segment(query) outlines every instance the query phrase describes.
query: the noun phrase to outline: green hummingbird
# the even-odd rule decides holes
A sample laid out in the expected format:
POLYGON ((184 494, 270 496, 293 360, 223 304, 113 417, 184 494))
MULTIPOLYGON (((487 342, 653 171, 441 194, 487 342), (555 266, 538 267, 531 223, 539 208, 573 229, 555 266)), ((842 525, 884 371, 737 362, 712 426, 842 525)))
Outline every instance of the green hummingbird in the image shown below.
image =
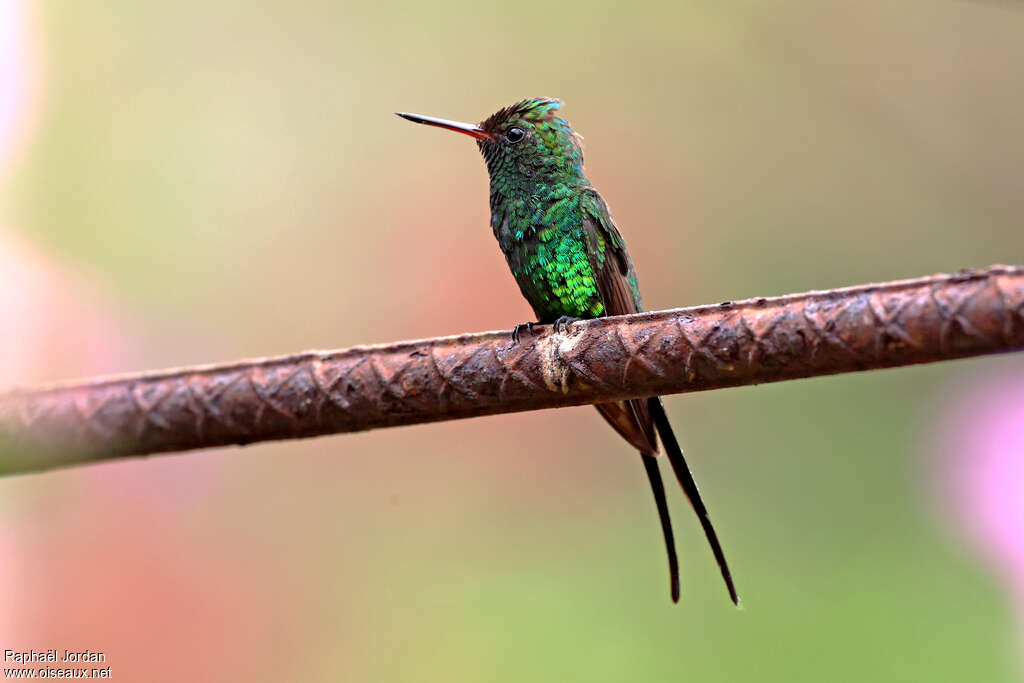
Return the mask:
MULTIPOLYGON (((557 332, 576 320, 643 311, 634 266, 604 199, 585 177, 580 136, 557 113, 562 101, 543 97, 524 100, 499 110, 478 125, 400 112, 396 115, 408 120, 466 134, 476 139, 490 175, 491 226, 521 291, 538 317, 538 324, 553 324, 557 332)), ((724 554, 697 487, 667 417, 660 397, 595 404, 601 415, 626 441, 639 451, 655 499, 669 560, 671 600, 678 602, 680 590, 677 559, 670 517, 656 457, 659 435, 676 476, 699 519, 734 604, 738 598, 724 554)), ((518 343, 523 330, 533 331, 534 322, 517 325, 512 338, 518 343)))

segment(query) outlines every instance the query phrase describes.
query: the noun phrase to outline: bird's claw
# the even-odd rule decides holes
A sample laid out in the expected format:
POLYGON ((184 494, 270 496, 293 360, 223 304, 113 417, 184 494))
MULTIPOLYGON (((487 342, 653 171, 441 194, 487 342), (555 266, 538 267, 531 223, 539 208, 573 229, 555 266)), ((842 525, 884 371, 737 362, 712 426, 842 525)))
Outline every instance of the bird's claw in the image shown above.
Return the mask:
POLYGON ((553 324, 553 331, 563 333, 568 332, 570 327, 572 324, 581 320, 580 318, 569 316, 560 316, 553 324))
POLYGON ((535 322, 527 322, 525 323, 521 323, 516 325, 513 330, 511 336, 514 343, 519 344, 520 342, 521 335, 524 329, 532 336, 534 331, 535 322))

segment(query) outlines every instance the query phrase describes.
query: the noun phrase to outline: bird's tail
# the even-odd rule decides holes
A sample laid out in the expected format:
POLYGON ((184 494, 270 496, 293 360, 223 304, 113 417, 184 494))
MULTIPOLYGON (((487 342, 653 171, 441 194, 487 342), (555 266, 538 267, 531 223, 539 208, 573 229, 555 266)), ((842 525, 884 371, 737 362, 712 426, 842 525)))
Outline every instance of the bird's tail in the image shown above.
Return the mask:
POLYGON ((669 564, 671 591, 671 598, 674 603, 678 602, 680 595, 679 571, 672 527, 666 500, 666 495, 656 457, 652 455, 642 453, 641 456, 654 497, 665 541, 669 564))
MULTIPOLYGON (((739 606, 739 600, 726 559, 694 479, 690 471, 667 417, 660 397, 650 397, 648 401, 649 410, 669 460, 679 482, 698 518, 710 545, 733 603, 739 606)), ((673 573, 673 599, 678 600, 678 580, 674 547, 671 528, 666 512, 662 513, 664 503, 664 491, 655 461, 648 465, 649 456, 643 455, 644 462, 658 506, 669 550, 670 569, 673 573), (656 475, 651 475, 652 464, 656 475)))

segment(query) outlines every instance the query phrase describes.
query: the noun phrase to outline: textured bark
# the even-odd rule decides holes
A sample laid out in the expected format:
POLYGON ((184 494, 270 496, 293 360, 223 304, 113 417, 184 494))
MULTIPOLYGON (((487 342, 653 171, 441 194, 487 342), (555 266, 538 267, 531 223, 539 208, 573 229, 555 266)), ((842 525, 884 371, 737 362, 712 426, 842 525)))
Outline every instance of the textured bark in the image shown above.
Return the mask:
POLYGON ((303 437, 460 418, 711 389, 937 361, 1024 349, 1024 266, 994 266, 984 270, 809 293, 647 313, 575 323, 563 334, 541 326, 514 344, 510 332, 483 333, 147 373, 12 390, 0 395, 0 469, 9 472, 28 471, 86 460, 303 437))

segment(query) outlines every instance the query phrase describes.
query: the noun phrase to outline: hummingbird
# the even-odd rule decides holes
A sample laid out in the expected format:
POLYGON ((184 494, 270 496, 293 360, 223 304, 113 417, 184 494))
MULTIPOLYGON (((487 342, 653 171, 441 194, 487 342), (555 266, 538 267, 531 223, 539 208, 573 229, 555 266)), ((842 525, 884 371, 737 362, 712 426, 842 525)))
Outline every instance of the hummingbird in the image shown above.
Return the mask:
MULTIPOLYGON (((563 103, 553 97, 529 98, 499 110, 478 125, 415 114, 396 112, 403 119, 468 135, 475 139, 489 172, 491 226, 512 273, 539 321, 517 325, 512 334, 515 344, 525 330, 532 333, 534 324, 552 324, 556 332, 581 319, 636 313, 643 310, 635 269, 621 234, 611 216, 607 203, 584 175, 581 138, 558 113, 563 103)), ((738 597, 725 556, 698 489, 668 419, 660 397, 595 404, 597 411, 640 455, 654 497, 668 557, 671 599, 678 603, 680 592, 678 560, 664 486, 657 460, 659 436, 678 481, 698 517, 733 602, 738 605, 738 597)))

